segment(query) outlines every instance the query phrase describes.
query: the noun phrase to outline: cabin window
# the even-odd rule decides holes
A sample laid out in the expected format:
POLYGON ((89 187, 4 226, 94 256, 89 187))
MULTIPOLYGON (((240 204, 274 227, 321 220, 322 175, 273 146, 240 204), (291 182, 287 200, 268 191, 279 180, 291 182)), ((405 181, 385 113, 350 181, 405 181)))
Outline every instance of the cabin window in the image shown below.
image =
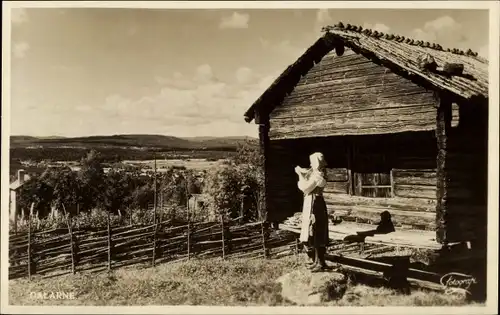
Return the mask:
POLYGON ((382 154, 360 154, 355 156, 353 168, 351 172, 351 194, 354 195, 366 197, 381 198, 387 198, 392 196, 393 192, 391 169, 388 165, 386 156, 382 154))

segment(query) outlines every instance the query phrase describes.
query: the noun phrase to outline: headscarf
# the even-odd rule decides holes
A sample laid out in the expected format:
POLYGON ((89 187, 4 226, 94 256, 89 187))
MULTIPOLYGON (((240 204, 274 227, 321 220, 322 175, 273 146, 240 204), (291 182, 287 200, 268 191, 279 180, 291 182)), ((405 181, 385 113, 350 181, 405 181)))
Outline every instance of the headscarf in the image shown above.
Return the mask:
POLYGON ((312 154, 311 154, 309 158, 310 160, 311 168, 316 171, 323 172, 326 166, 326 162, 323 154, 319 152, 317 152, 312 154))
POLYGON ((317 182, 317 186, 322 187, 324 187, 326 184, 325 174, 324 173, 326 165, 326 162, 323 154, 319 152, 318 152, 311 154, 309 158, 310 160, 312 172, 317 182))

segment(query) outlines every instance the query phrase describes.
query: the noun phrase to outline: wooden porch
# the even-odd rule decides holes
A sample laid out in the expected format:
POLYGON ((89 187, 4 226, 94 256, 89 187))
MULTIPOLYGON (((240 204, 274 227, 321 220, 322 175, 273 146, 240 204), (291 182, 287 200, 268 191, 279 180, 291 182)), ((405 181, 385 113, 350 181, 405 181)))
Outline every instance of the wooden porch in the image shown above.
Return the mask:
MULTIPOLYGON (((438 250, 443 246, 436 241, 436 232, 420 230, 397 230, 388 234, 382 234, 371 236, 367 236, 364 243, 385 245, 397 247, 399 246, 404 247, 438 250)), ((329 233, 330 239, 335 241, 342 240, 349 235, 354 235, 358 232, 372 230, 374 226, 373 225, 348 222, 343 222, 337 225, 331 224, 329 226, 329 233)), ((285 224, 280 224, 279 229, 300 233, 300 226, 285 224)))

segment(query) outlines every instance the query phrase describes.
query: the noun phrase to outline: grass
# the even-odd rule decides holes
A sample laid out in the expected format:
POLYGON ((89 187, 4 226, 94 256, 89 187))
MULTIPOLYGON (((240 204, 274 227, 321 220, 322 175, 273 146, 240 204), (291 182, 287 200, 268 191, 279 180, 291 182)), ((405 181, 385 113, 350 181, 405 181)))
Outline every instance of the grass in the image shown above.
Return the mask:
MULTIPOLYGON (((275 281, 279 276, 301 267, 301 258, 290 256, 278 259, 229 260, 225 261, 218 259, 195 260, 158 265, 154 268, 146 266, 136 266, 114 270, 109 275, 105 272, 91 274, 86 272, 46 279, 36 276, 30 281, 23 279, 9 280, 9 305, 91 305, 95 306, 134 305, 209 305, 232 306, 290 306, 294 304, 283 299, 280 294, 282 288, 275 281), (76 300, 35 300, 30 298, 30 292, 61 292, 74 293, 76 300)), ((455 306, 467 304, 460 297, 431 292, 415 291, 408 295, 400 295, 389 289, 371 287, 359 284, 351 284, 342 299, 326 304, 333 306, 455 306)))

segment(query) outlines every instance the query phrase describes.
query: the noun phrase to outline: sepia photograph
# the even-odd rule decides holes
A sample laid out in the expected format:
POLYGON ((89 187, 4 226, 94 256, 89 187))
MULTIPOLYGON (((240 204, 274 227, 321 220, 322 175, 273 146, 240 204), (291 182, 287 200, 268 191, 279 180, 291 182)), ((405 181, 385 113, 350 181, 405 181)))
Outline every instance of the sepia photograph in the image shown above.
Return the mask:
POLYGON ((1 313, 260 313, 385 313, 431 313, 432 307, 439 313, 492 314, 498 313, 498 25, 499 4, 493 1, 401 2, 218 2, 120 1, 9 2, 3 2, 2 111, 1 313))

